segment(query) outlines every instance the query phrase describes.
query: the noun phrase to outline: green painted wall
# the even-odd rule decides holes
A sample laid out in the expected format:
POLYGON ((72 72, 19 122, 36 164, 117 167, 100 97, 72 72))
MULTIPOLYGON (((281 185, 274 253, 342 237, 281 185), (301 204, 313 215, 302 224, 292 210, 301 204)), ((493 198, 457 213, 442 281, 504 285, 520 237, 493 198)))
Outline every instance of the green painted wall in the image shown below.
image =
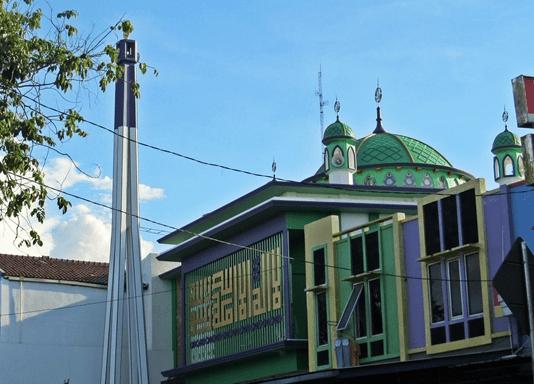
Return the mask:
POLYGON ((307 339, 306 299, 305 290, 306 286, 305 265, 304 230, 289 230, 289 257, 291 257, 290 263, 291 267, 290 281, 291 287, 291 320, 292 328, 290 338, 297 339, 307 339))
POLYGON ((385 340, 387 344, 387 350, 386 354, 390 357, 399 355, 398 310, 396 277, 397 273, 395 265, 393 230, 392 224, 382 227, 381 236, 381 247, 383 254, 382 258, 383 268, 382 282, 383 296, 386 302, 384 321, 384 328, 387 336, 385 340))
POLYGON ((317 212, 286 212, 286 223, 288 229, 297 229, 304 230, 304 225, 318 220, 331 214, 326 212, 325 213, 317 212))
MULTIPOLYGON (((398 357, 399 353, 398 314, 397 310, 396 271, 395 267, 393 235, 393 227, 390 223, 379 227, 380 234, 381 270, 381 286, 383 313, 384 355, 362 359, 363 364, 370 362, 398 357)), ((337 280, 339 287, 338 292, 339 302, 338 301, 340 317, 352 292, 352 283, 347 281, 343 281, 343 279, 351 276, 351 261, 350 238, 339 239, 335 244, 336 250, 337 280)), ((352 317, 348 327, 343 332, 343 336, 354 340, 355 335, 354 324, 354 317, 352 317)), ((367 340, 376 340, 381 339, 380 335, 367 338, 367 340)), ((375 231, 378 225, 372 227, 371 231, 375 231)))
POLYGON ((300 370, 307 373, 307 364, 308 356, 303 349, 298 351, 285 349, 252 356, 248 358, 236 360, 230 363, 222 364, 212 367, 185 374, 186 384, 231 384, 244 381, 249 381, 264 377, 267 377, 300 370))

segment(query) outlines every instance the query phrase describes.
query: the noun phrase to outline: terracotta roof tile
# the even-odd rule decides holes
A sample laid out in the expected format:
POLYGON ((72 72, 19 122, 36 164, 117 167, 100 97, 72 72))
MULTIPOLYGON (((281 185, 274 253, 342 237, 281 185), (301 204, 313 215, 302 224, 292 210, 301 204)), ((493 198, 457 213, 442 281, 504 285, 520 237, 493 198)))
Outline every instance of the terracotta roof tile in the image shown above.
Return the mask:
POLYGON ((82 261, 63 259, 51 258, 47 256, 37 257, 0 254, 0 273, 5 276, 35 278, 80 282, 107 285, 108 275, 108 263, 82 261))

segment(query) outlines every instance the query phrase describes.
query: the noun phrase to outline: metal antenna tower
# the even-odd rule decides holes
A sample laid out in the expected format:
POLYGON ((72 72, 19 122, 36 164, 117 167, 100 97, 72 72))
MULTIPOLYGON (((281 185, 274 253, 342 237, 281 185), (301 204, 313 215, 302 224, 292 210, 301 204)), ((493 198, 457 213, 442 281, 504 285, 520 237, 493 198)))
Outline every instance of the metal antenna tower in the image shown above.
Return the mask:
MULTIPOLYGON (((318 74, 318 82, 319 88, 317 92, 316 90, 316 95, 319 96, 320 106, 320 118, 321 136, 320 138, 322 142, 324 132, 324 115, 323 108, 324 106, 329 104, 328 100, 323 100, 322 85, 322 76, 321 67, 320 65, 320 70, 318 74)), ((322 148, 324 152, 324 144, 322 148)))

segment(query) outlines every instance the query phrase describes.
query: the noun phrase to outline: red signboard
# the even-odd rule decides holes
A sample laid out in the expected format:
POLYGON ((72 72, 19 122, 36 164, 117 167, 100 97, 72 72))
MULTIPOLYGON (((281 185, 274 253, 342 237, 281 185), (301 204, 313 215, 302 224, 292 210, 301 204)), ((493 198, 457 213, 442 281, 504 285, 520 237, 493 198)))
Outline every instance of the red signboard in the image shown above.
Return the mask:
POLYGON ((534 77, 521 75, 512 80, 514 100, 517 122, 518 127, 534 128, 534 77))

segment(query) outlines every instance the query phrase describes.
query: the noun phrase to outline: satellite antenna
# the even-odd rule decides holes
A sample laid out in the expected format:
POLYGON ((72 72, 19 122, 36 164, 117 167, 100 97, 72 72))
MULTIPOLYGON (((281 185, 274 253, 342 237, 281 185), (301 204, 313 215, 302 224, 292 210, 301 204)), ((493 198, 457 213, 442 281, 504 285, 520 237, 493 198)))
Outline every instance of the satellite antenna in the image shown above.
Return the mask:
MULTIPOLYGON (((322 76, 321 67, 320 65, 320 70, 318 74, 318 82, 319 88, 317 92, 316 90, 316 95, 319 96, 320 106, 320 118, 321 138, 320 136, 321 141, 322 141, 324 133, 324 115, 323 108, 324 106, 329 104, 328 100, 323 100, 322 85, 322 76)), ((324 144, 322 147, 323 151, 322 152, 324 151, 324 144)))

